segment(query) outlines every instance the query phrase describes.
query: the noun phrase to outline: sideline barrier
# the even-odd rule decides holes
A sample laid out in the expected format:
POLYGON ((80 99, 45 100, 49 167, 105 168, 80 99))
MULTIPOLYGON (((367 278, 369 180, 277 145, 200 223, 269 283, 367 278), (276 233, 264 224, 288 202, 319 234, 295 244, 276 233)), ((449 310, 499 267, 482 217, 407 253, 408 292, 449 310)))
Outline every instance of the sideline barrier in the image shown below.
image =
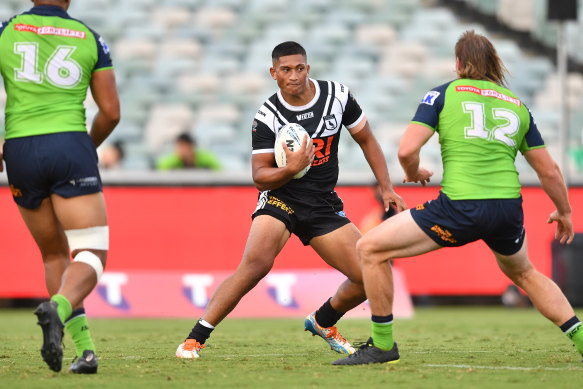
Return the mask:
MULTIPOLYGON (((250 216, 256 205, 258 191, 252 186, 121 187, 104 188, 111 234, 110 251, 106 271, 111 273, 156 272, 163 274, 168 272, 189 273, 232 272, 240 261, 251 222, 250 216)), ((510 282, 497 267, 494 258, 485 244, 477 241, 464 247, 440 250, 412 259, 397 259, 394 266, 403 272, 411 295, 501 295, 510 282)), ((0 298, 47 297, 40 253, 22 220, 7 187, 0 187, 0 214, 2 218, 0 225, 0 298)), ((551 276, 551 245, 556 225, 545 224, 554 207, 541 188, 525 187, 523 191, 526 229, 531 260, 542 273, 551 276)), ((309 248, 304 248, 296 237, 292 237, 275 262, 273 272, 295 270, 318 271, 331 269, 309 248)), ((342 186, 336 189, 344 201, 346 214, 358 226, 372 212, 380 212, 379 206, 369 186, 342 186)), ((437 196, 440 187, 407 186, 397 187, 397 191, 411 207, 437 196)), ((583 188, 570 188, 575 232, 583 230, 583 198, 583 188)))

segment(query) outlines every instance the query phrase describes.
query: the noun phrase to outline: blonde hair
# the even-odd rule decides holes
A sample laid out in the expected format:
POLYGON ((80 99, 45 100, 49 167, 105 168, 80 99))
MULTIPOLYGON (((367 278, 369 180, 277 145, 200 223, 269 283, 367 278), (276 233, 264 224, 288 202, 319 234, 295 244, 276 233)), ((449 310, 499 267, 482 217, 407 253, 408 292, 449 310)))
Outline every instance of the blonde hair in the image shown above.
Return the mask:
POLYGON ((460 62, 460 66, 457 70, 458 77, 462 78, 478 80, 487 80, 502 86, 506 86, 505 73, 508 74, 507 70, 491 42, 485 37, 475 33, 472 29, 462 34, 455 46, 455 54, 460 62))

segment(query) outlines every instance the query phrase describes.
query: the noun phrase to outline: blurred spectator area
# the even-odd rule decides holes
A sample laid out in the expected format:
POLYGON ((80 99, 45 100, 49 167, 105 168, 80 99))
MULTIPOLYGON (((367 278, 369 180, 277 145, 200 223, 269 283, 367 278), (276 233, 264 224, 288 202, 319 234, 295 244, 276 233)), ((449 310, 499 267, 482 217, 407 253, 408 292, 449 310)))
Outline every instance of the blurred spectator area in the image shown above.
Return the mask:
MULTIPOLYGON (((464 30, 473 29, 491 38, 510 73, 509 86, 531 109, 551 150, 557 144, 559 116, 556 66, 553 59, 522 47, 507 35, 491 30, 476 17, 470 18, 436 0, 194 0, 95 0, 88 2, 73 0, 69 12, 102 35, 111 48, 122 105, 122 120, 109 142, 122 141, 125 146, 124 169, 150 169, 153 160, 168 151, 177 133, 189 131, 201 146, 217 154, 226 170, 250 172, 251 126, 256 109, 278 88, 269 75, 271 49, 284 40, 296 40, 306 47, 312 78, 339 81, 349 86, 365 112, 382 146, 394 175, 400 177, 401 171, 396 156, 398 141, 420 100, 429 89, 455 78, 454 44, 464 30)), ((546 21, 546 0, 468 0, 454 1, 474 10, 474 15, 494 16, 499 23, 527 33, 530 38, 552 46, 556 39, 556 26, 546 21)), ((583 78, 581 73, 569 73, 570 140, 580 147, 583 112, 583 78)), ((369 170, 362 154, 347 132, 341 139, 341 169, 356 172, 369 170)), ((572 59, 583 63, 583 9, 580 5, 579 22, 568 25, 569 53, 572 59)), ((440 144, 434 139, 422 152, 422 162, 441 176, 440 144)), ((3 0, 0 4, 0 18, 4 20, 31 7, 29 0, 3 0)), ((97 109, 89 95, 87 102, 88 125, 97 109)), ((519 157, 519 171, 530 172, 523 158, 519 157)), ((4 106, 5 94, 0 89, 0 104, 4 106)))

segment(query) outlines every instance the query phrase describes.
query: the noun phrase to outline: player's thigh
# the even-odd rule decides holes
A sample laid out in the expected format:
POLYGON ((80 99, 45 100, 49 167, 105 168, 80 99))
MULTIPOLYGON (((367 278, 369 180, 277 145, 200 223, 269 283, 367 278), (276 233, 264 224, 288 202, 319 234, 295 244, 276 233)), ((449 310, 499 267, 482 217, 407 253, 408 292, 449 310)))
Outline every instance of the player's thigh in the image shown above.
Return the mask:
POLYGON ((97 193, 88 194, 66 198, 56 194, 51 194, 51 200, 58 219, 65 230, 82 229, 92 227, 107 225, 107 217, 104 197, 102 192, 95 192, 97 193))
POLYGON ((388 219, 365 234, 358 244, 358 249, 365 254, 380 254, 385 258, 389 259, 409 257, 418 255, 441 248, 438 244, 425 233, 417 224, 412 217, 409 210, 405 210, 388 219))
POLYGON ((528 257, 527 251, 527 242, 525 237, 522 247, 515 253, 511 255, 504 255, 492 250, 496 258, 498 265, 505 275, 512 279, 521 274, 522 274, 533 267, 528 257))
POLYGON ((350 279, 360 280, 362 278, 356 245, 357 241, 362 235, 353 223, 349 223, 329 233, 315 237, 310 240, 310 244, 319 256, 329 265, 343 273, 350 279))
POLYGON ((51 256, 60 256, 65 258, 69 258, 69 248, 65 234, 62 226, 55 215, 51 199, 47 197, 43 199, 39 207, 31 209, 18 206, 22 218, 38 246, 44 259, 51 256))
POLYGON ((241 265, 243 266, 251 264, 269 266, 270 269, 276 257, 282 249, 290 236, 290 232, 282 221, 270 215, 258 215, 253 220, 248 237, 241 265))

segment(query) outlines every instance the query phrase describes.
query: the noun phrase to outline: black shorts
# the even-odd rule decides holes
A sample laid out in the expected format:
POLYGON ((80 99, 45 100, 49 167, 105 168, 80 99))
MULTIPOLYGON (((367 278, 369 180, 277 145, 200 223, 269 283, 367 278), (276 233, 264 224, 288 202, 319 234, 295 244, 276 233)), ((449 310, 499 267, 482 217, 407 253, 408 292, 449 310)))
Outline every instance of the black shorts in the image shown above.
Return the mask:
POLYGON ((95 193, 102 191, 102 185, 98 167, 98 159, 95 147, 89 135, 83 132, 66 132, 51 134, 9 139, 5 141, 4 152, 8 180, 15 202, 22 207, 32 209, 39 207, 43 199, 54 193, 66 198, 95 193))
POLYGON ((335 191, 328 193, 320 194, 296 192, 292 193, 287 191, 277 189, 269 191, 260 192, 257 207, 251 218, 261 215, 269 215, 283 222, 289 231, 297 236, 304 245, 309 245, 310 240, 315 237, 320 236, 335 230, 351 222, 344 214, 342 201, 335 191))
POLYGON ((444 193, 440 193, 437 199, 429 201, 410 210, 411 215, 420 228, 440 246, 457 247, 481 239, 493 250, 504 255, 511 255, 517 252, 522 247, 525 236, 523 220, 522 198, 510 199, 460 200, 450 200, 444 193))

